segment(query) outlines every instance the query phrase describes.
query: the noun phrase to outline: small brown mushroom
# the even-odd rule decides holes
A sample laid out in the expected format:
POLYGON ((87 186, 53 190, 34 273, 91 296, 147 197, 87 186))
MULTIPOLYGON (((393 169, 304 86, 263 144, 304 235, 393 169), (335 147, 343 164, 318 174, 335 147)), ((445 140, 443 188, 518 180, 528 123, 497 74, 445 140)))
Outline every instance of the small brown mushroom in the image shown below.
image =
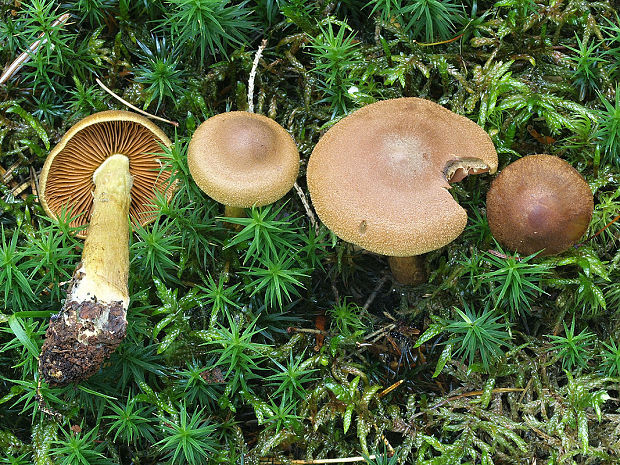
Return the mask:
POLYGON ((299 155, 295 142, 283 127, 273 120, 263 115, 241 111, 234 111, 213 116, 201 124, 193 135, 188 148, 188 163, 191 175, 199 187, 209 196, 226 206, 226 216, 233 217, 243 216, 243 208, 266 205, 274 202, 284 196, 291 188, 295 182, 299 171, 299 155))
POLYGON ((390 256, 390 264, 397 280, 409 284, 420 282, 425 275, 419 259, 413 257, 439 248, 449 243, 461 234, 467 222, 467 215, 449 193, 450 181, 460 180, 469 174, 496 171, 497 155, 489 136, 475 123, 430 101, 417 98, 401 98, 373 103, 342 119, 321 138, 311 155, 307 171, 307 181, 314 207, 322 221, 339 237, 373 252, 390 256))
POLYGON ((502 171, 493 182, 487 194, 487 216, 491 231, 498 242, 513 251, 528 255, 542 250, 540 256, 557 254, 566 250, 578 241, 587 230, 592 216, 593 208, 593 195, 588 185, 581 175, 567 162, 555 156, 539 154, 524 157, 507 166, 502 171))
POLYGON ((127 324, 126 316, 129 300, 127 284, 129 267, 129 214, 134 222, 144 223, 153 220, 152 208, 156 190, 172 195, 168 172, 161 172, 162 145, 170 147, 170 141, 158 127, 142 116, 124 111, 106 111, 91 115, 73 126, 49 154, 40 176, 40 202, 51 217, 59 217, 63 208, 83 215, 73 222, 78 225, 90 222, 81 260, 75 271, 61 312, 52 316, 39 360, 39 370, 44 380, 53 385, 62 385, 86 379, 98 370, 101 364, 116 348, 124 338, 127 324))

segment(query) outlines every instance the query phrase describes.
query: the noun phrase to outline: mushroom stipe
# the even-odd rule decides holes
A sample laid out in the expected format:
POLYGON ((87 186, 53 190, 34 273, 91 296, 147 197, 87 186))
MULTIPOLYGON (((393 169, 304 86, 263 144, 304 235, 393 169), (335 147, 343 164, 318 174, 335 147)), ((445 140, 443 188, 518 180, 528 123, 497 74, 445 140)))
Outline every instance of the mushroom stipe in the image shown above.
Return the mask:
POLYGON ((86 379, 98 370, 103 360, 116 349, 125 336, 127 322, 126 317, 129 301, 127 285, 129 265, 129 253, 128 249, 129 229, 128 218, 132 178, 129 172, 129 159, 123 155, 117 154, 108 158, 94 173, 95 191, 89 233, 86 239, 81 262, 75 271, 65 303, 60 313, 52 317, 46 333, 46 338, 39 361, 40 372, 45 380, 52 385, 62 385, 86 379))
POLYGON ((159 175, 161 145, 170 146, 170 141, 160 129, 145 118, 129 112, 109 111, 89 116, 72 127, 49 155, 41 175, 41 202, 50 216, 57 216, 62 208, 73 207, 73 211, 83 208, 83 222, 90 221, 81 261, 74 273, 65 303, 60 312, 51 318, 39 361, 39 372, 44 380, 51 385, 64 385, 81 381, 98 371, 102 363, 119 345, 125 337, 127 324, 126 316, 129 305, 128 279, 129 267, 129 218, 146 224, 154 215, 143 215, 157 188, 170 197, 174 187, 168 182, 169 174, 159 175))

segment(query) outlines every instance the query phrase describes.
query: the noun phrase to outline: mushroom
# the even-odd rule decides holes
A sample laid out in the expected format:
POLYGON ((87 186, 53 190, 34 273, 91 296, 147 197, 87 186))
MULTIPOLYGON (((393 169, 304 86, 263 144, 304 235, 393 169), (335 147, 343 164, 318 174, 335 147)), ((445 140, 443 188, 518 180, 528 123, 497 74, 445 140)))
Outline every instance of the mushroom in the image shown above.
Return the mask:
POLYGON ((396 280, 409 285, 422 281, 425 275, 419 255, 439 248, 449 243, 462 233, 467 221, 467 215, 449 193, 450 181, 459 181, 469 174, 496 171, 497 155, 489 136, 475 123, 430 101, 417 98, 400 98, 373 103, 360 109, 338 122, 321 138, 310 156, 307 171, 308 186, 315 209, 326 226, 341 238, 372 252, 387 255, 396 280))
POLYGON ((71 128, 49 154, 40 176, 40 201, 50 217, 58 217, 64 208, 80 215, 72 225, 83 225, 90 221, 86 238, 81 261, 73 275, 63 307, 59 313, 51 317, 39 360, 39 371, 45 381, 52 385, 64 385, 86 379, 98 370, 103 360, 111 354, 124 338, 127 324, 126 315, 129 302, 128 286, 129 256, 129 215, 134 223, 146 224, 155 218, 150 205, 154 203, 156 189, 171 196, 173 190, 169 183, 169 173, 161 172, 162 146, 170 146, 170 140, 158 127, 142 116, 127 111, 104 111, 85 118, 71 128))
POLYGON ((578 172, 567 162, 555 156, 538 154, 524 157, 507 166, 492 183, 487 195, 487 217, 492 234, 503 245, 522 254, 529 255, 542 250, 541 256, 558 254, 566 250, 578 241, 587 230, 593 213, 593 195, 588 184, 578 172))
POLYGON ((188 148, 188 163, 190 172, 195 182, 204 192, 215 200, 225 205, 225 216, 232 217, 244 216, 243 209, 272 203, 284 196, 295 183, 299 169, 299 155, 295 142, 285 129, 273 120, 263 115, 241 111, 235 111, 216 115, 203 122, 194 133, 188 148))

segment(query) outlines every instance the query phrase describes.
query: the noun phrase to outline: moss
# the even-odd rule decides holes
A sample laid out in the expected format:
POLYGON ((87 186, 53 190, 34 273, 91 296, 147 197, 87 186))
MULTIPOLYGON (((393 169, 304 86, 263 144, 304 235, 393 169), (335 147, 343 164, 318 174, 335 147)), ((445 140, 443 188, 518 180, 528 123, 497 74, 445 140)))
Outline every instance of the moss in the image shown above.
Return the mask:
POLYGON ((595 211, 587 238, 608 224, 620 212, 620 169, 613 150, 620 139, 616 122, 620 23, 611 2, 505 0, 456 3, 460 17, 434 18, 443 36, 417 37, 410 6, 425 2, 365 1, 179 0, 174 2, 78 1, 68 23, 51 26, 65 11, 48 0, 0 1, 0 63, 10 63, 43 32, 49 40, 0 89, 0 224, 4 230, 0 258, 0 431, 0 461, 11 463, 89 463, 204 463, 198 449, 208 452, 210 463, 250 463, 375 455, 369 463, 387 463, 392 450, 406 463, 523 463, 610 464, 619 461, 618 372, 613 370, 619 344, 620 262, 618 222, 559 257, 532 258, 522 267, 510 251, 499 251, 488 231, 484 201, 491 179, 486 174, 466 179, 451 191, 468 213, 469 223, 464 234, 444 248, 426 255, 430 280, 414 288, 392 283, 385 260, 339 241, 309 215, 305 171, 307 159, 322 134, 347 112, 381 99, 409 96, 428 98, 477 122, 493 138, 502 168, 528 153, 560 155, 583 175, 594 191, 595 211), (97 86, 96 76, 119 97, 180 125, 160 125, 174 142, 167 169, 175 170, 180 189, 170 204, 158 200, 159 219, 133 236, 127 338, 102 369, 80 385, 61 388, 38 385, 37 360, 50 315, 59 311, 81 244, 67 235, 69 219, 50 224, 36 200, 36 179, 48 152, 78 118, 101 109, 127 109, 97 86), (272 208, 250 211, 256 236, 224 227, 218 205, 203 195, 190 178, 186 161, 187 141, 197 126, 213 114, 247 108, 247 87, 255 51, 264 37, 268 41, 254 80, 255 111, 277 120, 294 137, 302 157, 298 185, 305 198, 293 190, 272 208), (466 307, 477 315, 490 313, 509 343, 485 365, 477 349, 450 332, 466 307), (218 8, 223 30, 207 28, 194 37, 170 22, 184 17, 192 3, 218 8), (574 335, 587 329, 594 336, 579 347, 582 363, 567 363, 557 343, 574 320, 574 335), (288 379, 302 380, 296 388, 279 389, 268 377, 282 379, 285 367, 288 379), (278 275, 297 279, 288 287, 267 276, 275 263, 278 275), (184 430, 195 441, 179 445, 184 430), (525 300, 518 285, 532 284, 525 300))

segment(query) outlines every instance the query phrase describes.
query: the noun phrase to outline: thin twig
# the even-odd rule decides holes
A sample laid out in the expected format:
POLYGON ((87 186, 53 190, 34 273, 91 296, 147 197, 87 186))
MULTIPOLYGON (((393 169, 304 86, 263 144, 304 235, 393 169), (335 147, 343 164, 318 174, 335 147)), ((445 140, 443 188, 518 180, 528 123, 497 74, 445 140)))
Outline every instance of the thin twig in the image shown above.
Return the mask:
POLYGON ((386 436, 382 433, 381 436, 382 442, 383 440, 384 445, 387 449, 387 455, 390 457, 394 456, 395 452, 394 448, 391 445, 386 436))
MULTIPOLYGON (((47 406, 47 404, 45 400, 41 394, 41 378, 39 378, 37 384, 35 396, 35 400, 37 401, 39 409, 44 413, 55 419, 59 424, 64 420, 64 416, 59 412, 47 406)), ((39 373, 41 373, 41 362, 39 358, 39 373)))
POLYGON ((335 301, 338 302, 340 301, 339 294, 339 292, 333 281, 332 280, 331 287, 331 288, 335 298, 335 301))
POLYGON ((413 42, 420 46, 432 46, 437 45, 450 43, 457 40, 462 37, 465 34, 463 33, 460 34, 450 39, 442 41, 429 43, 423 43, 416 41, 418 40, 413 40, 413 42))
MULTIPOLYGON (((351 457, 331 459, 302 460, 291 460, 288 462, 283 462, 278 460, 270 459, 261 459, 260 462, 266 464, 280 464, 289 463, 297 465, 314 464, 334 464, 343 463, 362 462, 367 460, 361 456, 357 456, 355 457, 351 457)), ((376 459, 376 455, 371 455, 367 458, 371 460, 376 459)))
POLYGON ((398 381, 390 386, 379 393, 378 396, 380 398, 386 395, 401 385, 404 381, 402 379, 398 381))
POLYGON ((522 394, 521 395, 518 400, 517 404, 520 405, 523 399, 530 387, 532 383, 533 377, 531 377, 523 390, 522 394))
POLYGON ((303 191, 299 185, 295 181, 294 187, 310 221, 311 224, 315 230, 315 232, 318 236, 319 230, 319 226, 316 220, 316 218, 303 191))
POLYGON ((30 175, 31 189, 35 197, 35 201, 38 202, 39 193, 38 176, 33 167, 31 166, 30 165, 29 171, 30 175))
MULTIPOLYGON (((29 61, 32 56, 37 53, 40 47, 46 43, 48 39, 41 39, 46 34, 42 33, 38 35, 38 39, 29 46, 27 50, 20 54, 5 70, 0 78, 0 85, 4 84, 15 74, 22 68, 25 63, 29 61)), ((58 26, 62 26, 70 17, 70 13, 65 13, 51 24, 51 28, 58 26)))
POLYGON ((30 187, 30 180, 28 180, 17 186, 11 190, 11 194, 14 198, 15 197, 19 195, 23 198, 25 199, 26 195, 22 193, 29 187, 30 187))
POLYGON ((365 337, 364 339, 371 342, 372 343, 374 343, 391 331, 396 328, 396 324, 392 323, 389 324, 381 328, 366 336, 365 337))
POLYGON ((4 184, 11 189, 11 195, 14 197, 20 194, 23 199, 26 199, 26 195, 21 193, 29 186, 22 184, 20 186, 17 181, 13 179, 13 173, 15 169, 21 165, 22 161, 20 160, 15 163, 7 170, 0 166, 0 183, 4 184))
POLYGON ((292 327, 288 327, 287 330, 288 333, 300 333, 321 334, 328 334, 327 332, 319 329, 302 328, 292 327))
POLYGON ((267 40, 263 39, 255 55, 251 71, 249 76, 248 85, 248 91, 247 95, 248 101, 248 111, 252 113, 254 112, 254 104, 253 100, 254 90, 254 86, 255 78, 259 61, 265 48, 267 44, 267 40))
POLYGON ((96 81, 100 86, 104 90, 119 101, 133 110, 148 117, 152 118, 156 120, 170 124, 178 128, 179 123, 165 119, 149 113, 131 104, 116 94, 101 82, 100 78, 96 78, 96 81))
POLYGON ((13 178, 13 173, 16 169, 20 167, 22 163, 22 160, 20 159, 12 165, 7 169, 6 170, 2 168, 0 171, 0 173, 2 176, 2 182, 6 183, 10 182, 13 178))

